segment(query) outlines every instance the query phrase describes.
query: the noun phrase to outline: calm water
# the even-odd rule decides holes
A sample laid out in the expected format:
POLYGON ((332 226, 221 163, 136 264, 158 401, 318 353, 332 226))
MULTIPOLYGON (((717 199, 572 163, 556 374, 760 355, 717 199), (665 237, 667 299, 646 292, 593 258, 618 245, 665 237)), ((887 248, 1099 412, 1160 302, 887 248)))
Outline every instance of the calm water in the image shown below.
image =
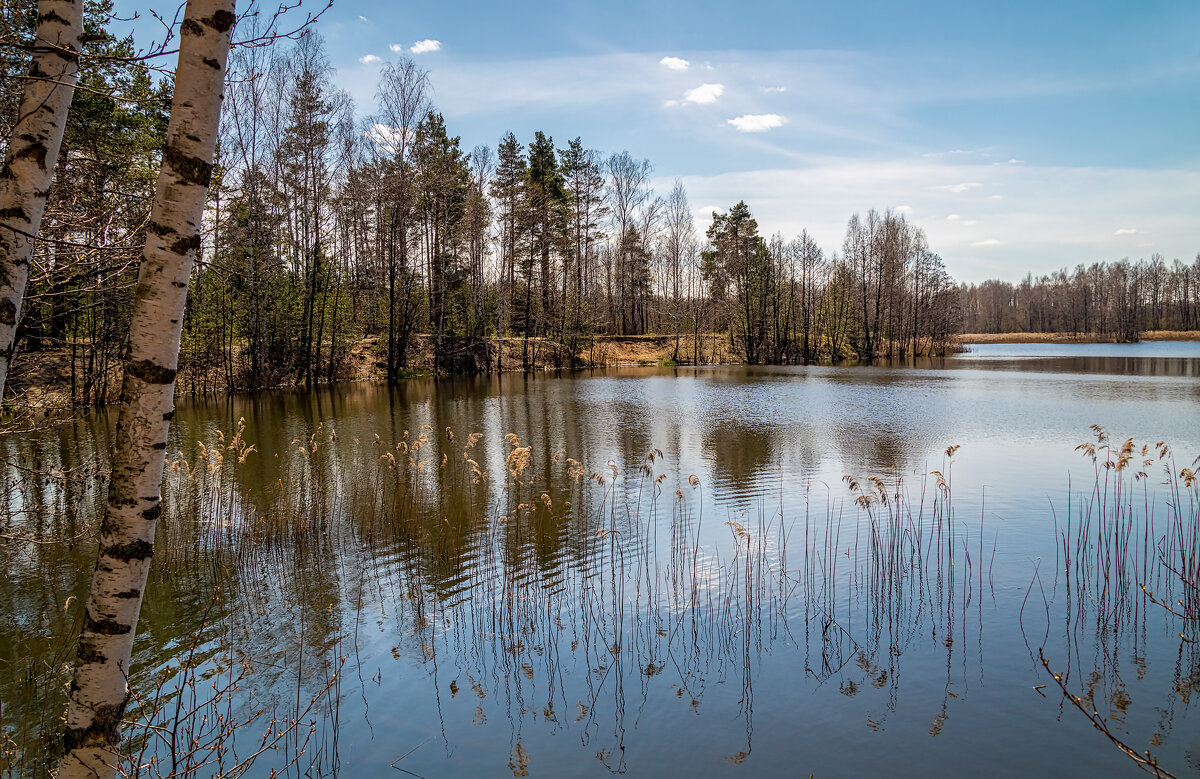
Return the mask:
MULTIPOLYGON (((1114 584, 1104 590, 1095 546, 1077 556, 1081 504, 1096 482, 1095 465, 1075 448, 1103 424, 1116 444, 1169 442, 1177 471, 1200 453, 1200 344, 1151 343, 1134 345, 982 345, 943 361, 895 366, 649 369, 411 381, 394 388, 369 383, 180 405, 173 428, 162 541, 141 625, 132 684, 149 701, 163 678, 163 698, 190 711, 205 697, 171 697, 179 662, 194 642, 201 691, 237 680, 238 690, 221 704, 232 717, 267 710, 243 730, 242 755, 272 715, 320 723, 279 741, 279 754, 295 754, 299 737, 311 774, 455 776, 866 775, 1135 775, 1138 770, 1064 700, 1037 658, 1039 647, 1077 695, 1089 692, 1115 733, 1180 775, 1200 775, 1199 652, 1179 637, 1182 621, 1136 596, 1137 585, 1166 586, 1145 545, 1171 528, 1159 459, 1135 485, 1139 518, 1151 511, 1155 524, 1124 552, 1129 571, 1104 558, 1114 584), (241 417, 252 452, 226 448, 241 417)), ((92 563, 92 546, 83 538, 71 545, 5 546, 4 624, 0 626, 0 722, 32 774, 42 739, 60 713, 62 666, 92 563)), ((0 441, 6 459, 81 469, 10 497, 7 531, 68 538, 86 531, 103 485, 86 467, 110 447, 110 419, 98 417, 39 438, 0 441)))

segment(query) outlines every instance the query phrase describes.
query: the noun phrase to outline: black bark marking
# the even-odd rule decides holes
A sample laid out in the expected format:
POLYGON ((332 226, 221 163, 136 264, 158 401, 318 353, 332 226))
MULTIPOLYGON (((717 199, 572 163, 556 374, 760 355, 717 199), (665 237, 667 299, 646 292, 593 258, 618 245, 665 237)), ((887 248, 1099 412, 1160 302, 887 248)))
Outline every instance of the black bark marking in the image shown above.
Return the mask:
POLYGON ((23 207, 17 206, 12 208, 0 209, 0 219, 6 220, 15 219, 19 219, 27 223, 30 221, 23 207))
POLYGON ((107 656, 98 650, 91 646, 91 642, 85 639, 81 644, 79 651, 77 653, 77 660, 78 664, 102 664, 107 662, 107 656))
POLYGON ((168 146, 164 151, 164 160, 179 177, 183 183, 207 187, 211 180, 213 164, 198 157, 192 156, 173 146, 168 146))
POLYGON ((15 302, 9 298, 5 298, 0 301, 0 325, 7 326, 14 326, 16 323, 16 318, 17 310, 15 302))
POLYGON ((111 497, 109 503, 113 506, 118 508, 123 507, 129 507, 136 506, 137 502, 136 498, 125 498, 111 497))
MULTIPOLYGON (((142 512, 142 517, 144 520, 152 522, 157 520, 161 515, 162 508, 160 502, 157 502, 153 505, 142 512)), ((165 442, 162 447, 165 448, 165 442)))
POLYGON ((131 632, 131 626, 111 619, 95 620, 90 615, 85 618, 84 630, 95 634, 111 636, 127 634, 131 632))
POLYGON ((130 590, 114 593, 113 597, 120 599, 135 599, 141 596, 141 591, 137 589, 130 589, 130 590))
POLYGON ((40 167, 45 167, 48 154, 47 147, 42 143, 36 142, 22 148, 12 155, 13 160, 28 158, 33 158, 36 164, 40 167))
POLYGON ((166 446, 166 442, 158 442, 160 443, 155 443, 152 447, 153 450, 165 450, 166 446))
POLYGON ((215 70, 219 70, 221 67, 220 63, 217 59, 205 57, 206 58, 202 58, 202 62, 215 70))
MULTIPOLYGON (((180 256, 185 256, 191 252, 200 250, 200 239, 199 234, 181 238, 168 245, 168 250, 180 256)), ((179 286, 186 286, 186 284, 176 284, 179 286)))
POLYGON ((148 360, 138 360, 130 362, 126 369, 127 374, 148 384, 161 385, 170 384, 175 381, 177 371, 166 367, 160 366, 148 360))
POLYGON ((163 414, 163 421, 171 421, 175 413, 174 409, 163 414))
POLYGON ((115 705, 101 704, 94 707, 92 724, 83 728, 67 728, 64 737, 64 745, 68 753, 76 749, 87 747, 105 747, 114 750, 120 741, 120 729, 128 697, 115 705))
POLYGON ((115 545, 102 550, 102 555, 124 562, 138 561, 150 559, 153 555, 153 545, 141 539, 124 544, 115 545))
POLYGON ((157 222, 152 221, 147 226, 147 231, 153 234, 160 236, 176 233, 177 231, 170 227, 157 222))
POLYGON ((213 14, 212 18, 203 20, 203 22, 218 32, 223 33, 229 30, 234 24, 236 20, 236 16, 231 12, 224 10, 219 10, 213 14))
POLYGON ((203 29, 198 22, 193 19, 185 18, 181 25, 181 34, 194 35, 198 36, 203 34, 203 29))
POLYGON ((69 21, 54 11, 49 11, 38 15, 37 20, 38 25, 50 22, 55 22, 69 27, 69 21))

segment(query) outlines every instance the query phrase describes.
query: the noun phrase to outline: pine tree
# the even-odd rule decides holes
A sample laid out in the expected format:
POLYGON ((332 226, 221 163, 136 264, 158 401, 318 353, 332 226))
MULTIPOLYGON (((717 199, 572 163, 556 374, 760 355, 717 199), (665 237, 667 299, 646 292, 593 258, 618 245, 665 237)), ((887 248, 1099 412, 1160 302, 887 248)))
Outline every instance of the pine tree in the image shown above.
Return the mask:
POLYGON ((566 226, 567 198, 562 175, 557 162, 553 140, 538 130, 529 148, 529 165, 526 184, 529 211, 530 261, 526 270, 527 284, 526 309, 526 344, 525 367, 529 368, 528 339, 531 332, 549 335, 549 327, 556 317, 555 287, 553 274, 552 255, 562 242, 566 226), (533 262, 535 254, 538 261, 538 286, 540 294, 540 309, 536 326, 532 317, 530 294, 534 276, 533 262))
POLYGON ((587 284, 591 276, 590 269, 596 247, 605 237, 599 227, 608 212, 603 196, 604 178, 598 153, 584 149, 579 137, 569 142, 568 147, 559 151, 560 164, 569 205, 568 217, 569 249, 564 255, 562 296, 563 306, 563 319, 562 330, 569 333, 568 343, 571 354, 577 353, 578 340, 582 333, 587 312, 587 284))
POLYGON ((501 234, 501 254, 499 268, 497 300, 497 333, 498 345, 496 371, 502 370, 503 340, 506 320, 505 313, 508 297, 514 291, 516 257, 521 245, 520 226, 522 222, 525 203, 525 181, 528 168, 523 148, 511 131, 502 138, 497 150, 498 156, 497 168, 489 190, 497 202, 501 234))

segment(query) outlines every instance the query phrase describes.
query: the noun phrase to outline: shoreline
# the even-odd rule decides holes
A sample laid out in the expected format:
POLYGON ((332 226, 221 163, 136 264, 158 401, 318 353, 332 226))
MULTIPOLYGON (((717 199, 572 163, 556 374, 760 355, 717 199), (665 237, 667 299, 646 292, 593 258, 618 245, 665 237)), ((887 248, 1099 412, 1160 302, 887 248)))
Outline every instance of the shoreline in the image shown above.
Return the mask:
MULTIPOLYGON (((540 338, 530 339, 531 371, 542 371, 581 368, 669 365, 730 365, 745 364, 730 349, 724 333, 681 334, 680 362, 673 362, 675 335, 600 336, 580 340, 578 352, 573 360, 563 345, 540 338)), ((13 391, 6 404, 45 417, 62 414, 72 416, 81 409, 70 404, 70 361, 63 349, 26 355, 23 365, 18 365, 9 382, 13 391)), ((1018 332, 1014 333, 971 333, 958 335, 954 342, 960 346, 975 344, 1071 344, 1116 343, 1115 337, 1092 334, 1018 332)), ((343 369, 333 382, 321 381, 319 385, 368 380, 384 380, 386 371, 376 335, 361 339, 349 348, 343 369)), ((248 388, 223 388, 211 373, 207 378, 183 371, 176 389, 176 397, 249 392, 248 388)), ((430 375, 433 368, 431 336, 418 336, 406 375, 410 377, 430 375)), ((524 338, 504 337, 504 373, 521 372, 524 338)), ((1200 341, 1200 331, 1143 331, 1138 338, 1143 341, 1200 341)), ((473 355, 461 355, 443 375, 466 375, 482 372, 473 355)), ((301 382, 285 382, 269 388, 303 387, 301 382)), ((495 338, 488 340, 488 353, 498 345, 495 338)), ((842 362, 857 363, 861 360, 851 359, 842 362)))
MULTIPOLYGON (((1021 344, 1025 343, 1066 344, 1119 343, 1112 335, 1089 334, 1018 332, 1016 333, 983 333, 963 334, 957 337, 960 344, 1021 344)), ((1185 331, 1171 330, 1142 331, 1139 335, 1139 341, 1200 341, 1200 330, 1185 331)))

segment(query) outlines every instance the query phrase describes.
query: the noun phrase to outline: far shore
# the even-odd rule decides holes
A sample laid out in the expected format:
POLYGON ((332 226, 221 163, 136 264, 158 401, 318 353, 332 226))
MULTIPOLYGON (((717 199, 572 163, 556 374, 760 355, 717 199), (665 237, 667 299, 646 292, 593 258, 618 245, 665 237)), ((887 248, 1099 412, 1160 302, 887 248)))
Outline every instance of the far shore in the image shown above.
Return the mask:
MULTIPOLYGON (((958 337, 959 342, 963 344, 1043 343, 1062 343, 1066 344, 1087 343, 1116 343, 1115 337, 1095 334, 1049 333, 1018 332, 1016 333, 979 333, 963 334, 958 337)), ((1143 341, 1200 341, 1200 330, 1181 331, 1175 330, 1143 331, 1138 337, 1143 341)))

